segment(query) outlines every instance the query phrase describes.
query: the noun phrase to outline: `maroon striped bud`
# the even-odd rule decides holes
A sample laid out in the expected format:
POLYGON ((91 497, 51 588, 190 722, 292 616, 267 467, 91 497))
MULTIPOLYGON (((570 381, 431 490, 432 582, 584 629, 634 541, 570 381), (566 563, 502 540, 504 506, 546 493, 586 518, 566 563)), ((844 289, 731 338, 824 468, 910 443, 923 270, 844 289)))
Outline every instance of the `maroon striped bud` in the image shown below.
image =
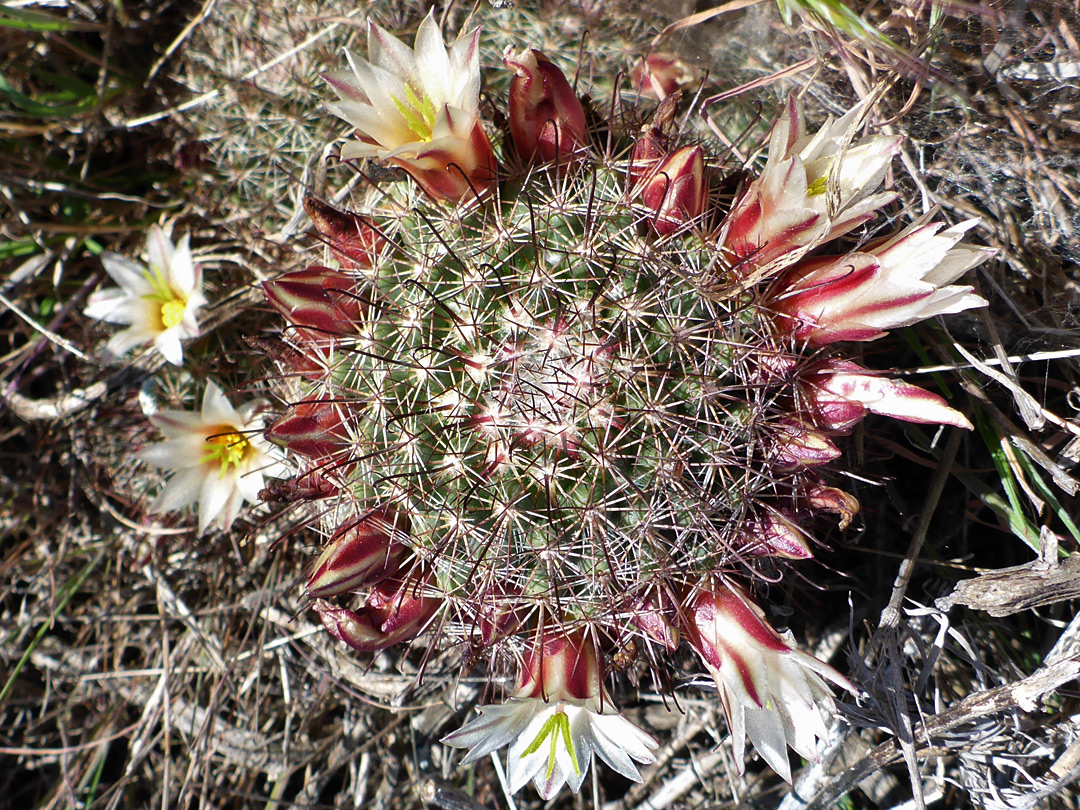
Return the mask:
POLYGON ((403 580, 391 580, 373 588, 364 606, 356 611, 335 607, 322 600, 317 600, 314 605, 325 628, 334 637, 360 652, 379 652, 396 644, 412 640, 420 633, 442 605, 441 599, 427 595, 426 577, 410 577, 403 580))
POLYGON ((707 200, 707 186, 704 161, 704 151, 699 146, 686 146, 662 159, 651 174, 637 186, 641 203, 655 214, 648 221, 659 235, 671 234, 703 216, 707 200))
POLYGON ((584 109, 562 71, 537 49, 525 49, 519 55, 509 51, 504 58, 504 65, 515 72, 509 88, 509 123, 514 146, 524 160, 557 164, 563 169, 582 158, 586 142, 586 121, 584 109))
POLYGON ((334 455, 351 444, 349 433, 344 423, 338 403, 332 400, 318 400, 298 403, 291 407, 265 430, 264 435, 266 439, 279 446, 299 455, 315 459, 326 458, 334 455))
POLYGON ((263 288, 268 302, 292 324, 297 327, 300 334, 312 341, 326 340, 327 336, 341 336, 354 334, 358 323, 366 312, 366 303, 360 295, 354 279, 345 273, 322 266, 315 265, 304 269, 288 273, 275 280, 264 282, 263 288))
POLYGON ((404 540, 408 532, 408 521, 400 512, 385 509, 371 512, 359 520, 340 529, 332 538, 316 562, 306 585, 306 592, 311 598, 322 599, 359 588, 373 585, 395 574, 407 550, 404 540))
POLYGON ((660 163, 672 151, 673 137, 668 133, 671 128, 677 109, 679 94, 664 99, 658 107, 650 124, 642 128, 641 133, 634 146, 628 169, 628 189, 634 194, 638 193, 638 185, 653 174, 660 163))
POLYGON ((738 549, 740 553, 756 557, 779 557, 789 559, 808 559, 814 556, 808 544, 805 532, 798 526, 793 515, 787 510, 769 509, 748 522, 743 538, 743 546, 738 549))
POLYGON ((646 636, 662 645, 669 651, 674 651, 679 647, 680 635, 679 629, 673 621, 677 610, 667 595, 661 592, 659 602, 650 595, 634 600, 630 608, 630 620, 633 625, 644 632, 646 636))
POLYGON ((786 419, 777 425, 777 429, 773 436, 776 452, 775 461, 786 468, 809 467, 818 466, 834 461, 842 455, 840 450, 821 432, 796 419, 786 419))
POLYGON ((303 204, 316 229, 326 240, 336 259, 347 269, 367 269, 373 266, 375 260, 385 248, 387 242, 367 219, 359 215, 337 209, 311 195, 304 197, 303 204))
POLYGON ((541 630, 526 649, 522 658, 515 698, 539 698, 547 703, 562 700, 593 701, 603 694, 603 669, 595 642, 580 632, 565 634, 556 630, 541 630))

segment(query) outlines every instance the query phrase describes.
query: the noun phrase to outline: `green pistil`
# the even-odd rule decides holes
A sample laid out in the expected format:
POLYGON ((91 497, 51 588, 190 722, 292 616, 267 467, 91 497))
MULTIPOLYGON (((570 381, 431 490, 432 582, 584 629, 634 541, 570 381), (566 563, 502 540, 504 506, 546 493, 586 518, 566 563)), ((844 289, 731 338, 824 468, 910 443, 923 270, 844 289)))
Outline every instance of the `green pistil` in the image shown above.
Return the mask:
POLYGON ((537 736, 523 753, 523 757, 534 753, 540 749, 546 739, 550 737, 547 772, 545 778, 550 779, 554 771, 559 737, 561 736, 571 759, 576 775, 580 776, 580 770, 571 734, 569 717, 560 709, 545 722, 537 736))
POLYGON ((823 175, 815 179, 808 185, 807 192, 807 196, 810 197, 818 196, 826 192, 828 183, 827 177, 823 175))
POLYGON ((200 464, 220 463, 219 479, 223 479, 231 465, 239 469, 251 445, 247 438, 238 432, 228 432, 208 438, 206 443, 209 451, 200 459, 200 464))
POLYGON ((408 126, 422 141, 431 141, 436 115, 436 110, 432 101, 425 95, 418 95, 410 85, 405 84, 405 103, 396 97, 392 98, 394 105, 405 119, 408 126))

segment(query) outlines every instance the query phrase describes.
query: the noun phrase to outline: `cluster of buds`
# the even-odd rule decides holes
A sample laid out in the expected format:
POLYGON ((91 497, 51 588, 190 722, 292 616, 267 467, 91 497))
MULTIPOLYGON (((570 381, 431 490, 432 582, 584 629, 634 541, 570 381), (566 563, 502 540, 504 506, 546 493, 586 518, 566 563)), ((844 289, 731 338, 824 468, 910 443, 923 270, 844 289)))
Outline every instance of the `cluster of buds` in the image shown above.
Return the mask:
POLYGON ((481 115, 479 31, 464 33, 448 48, 429 14, 410 47, 370 24, 367 60, 348 54, 349 69, 324 76, 339 98, 326 106, 356 129, 339 151, 344 160, 368 158, 405 170, 425 196, 398 182, 380 186, 389 203, 360 216, 310 198, 305 205, 332 266, 312 265, 263 284, 268 303, 291 325, 273 356, 284 368, 278 398, 286 403, 264 436, 293 462, 290 497, 315 501, 327 541, 308 578, 305 590, 326 630, 357 652, 380 652, 427 632, 497 666, 516 662, 516 688, 444 741, 468 749, 467 763, 506 747, 510 790, 532 782, 543 797, 581 786, 595 755, 618 774, 639 781, 657 743, 619 714, 607 661, 633 666, 633 651, 648 645, 656 667, 685 642, 716 682, 741 767, 746 737, 777 774, 790 781, 787 747, 812 760, 835 708, 828 684, 853 692, 853 684, 770 626, 740 579, 767 559, 774 568, 815 555, 809 520, 828 513, 846 527, 860 507, 854 497, 828 483, 845 435, 870 414, 970 429, 967 419, 939 396, 843 358, 844 343, 877 339, 896 327, 985 304, 970 288, 952 283, 990 254, 959 243, 974 222, 946 227, 932 213, 893 236, 852 251, 840 239, 897 197, 882 187, 899 138, 858 135, 872 110, 867 102, 810 134, 793 98, 773 129, 763 171, 748 174, 733 200, 713 186, 726 168, 676 126, 687 76, 657 54, 642 63, 634 96, 662 99, 647 117, 630 108, 599 124, 558 65, 535 48, 506 49, 499 61, 506 98, 489 95, 489 118, 481 115))

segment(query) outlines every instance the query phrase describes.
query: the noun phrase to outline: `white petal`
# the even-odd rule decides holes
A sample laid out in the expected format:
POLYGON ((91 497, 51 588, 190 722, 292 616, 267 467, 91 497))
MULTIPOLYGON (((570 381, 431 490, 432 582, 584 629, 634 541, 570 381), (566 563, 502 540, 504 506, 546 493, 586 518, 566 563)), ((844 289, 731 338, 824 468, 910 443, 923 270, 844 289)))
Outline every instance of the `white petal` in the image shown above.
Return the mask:
POLYGON ((201 493, 205 472, 201 467, 179 471, 169 479, 151 510, 154 514, 177 510, 196 503, 201 493))
POLYGON ((777 774, 791 784, 791 774, 787 751, 787 740, 781 718, 775 708, 766 706, 766 708, 746 707, 745 721, 747 733, 755 749, 777 774))
POLYGON ((137 296, 152 294, 154 289, 147 277, 147 270, 144 266, 117 254, 111 253, 103 253, 101 258, 103 266, 108 274, 125 290, 137 296))
POLYGON ((220 477, 217 470, 209 470, 203 477, 203 481, 199 498, 199 533, 202 534, 211 523, 222 513, 233 494, 235 488, 230 476, 220 477))

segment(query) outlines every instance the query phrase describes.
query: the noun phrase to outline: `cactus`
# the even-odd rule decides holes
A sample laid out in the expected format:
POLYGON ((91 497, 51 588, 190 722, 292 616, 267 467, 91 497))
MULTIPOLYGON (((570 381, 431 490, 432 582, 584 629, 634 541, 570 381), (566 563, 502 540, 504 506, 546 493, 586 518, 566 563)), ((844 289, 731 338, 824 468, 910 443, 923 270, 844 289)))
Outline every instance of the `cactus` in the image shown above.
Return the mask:
MULTIPOLYGON (((864 104, 810 136, 793 101, 773 129, 767 164, 732 197, 721 176, 735 173, 674 125, 682 98, 677 90, 656 108, 582 103, 559 68, 537 49, 508 50, 502 77, 480 76, 477 33, 465 32, 447 49, 431 15, 421 24, 414 50, 372 25, 368 56, 326 76, 338 98, 328 108, 357 127, 357 140, 342 147, 342 158, 373 158, 399 170, 380 181, 381 203, 363 215, 312 198, 305 203, 332 264, 293 271, 264 284, 268 302, 287 319, 277 395, 288 406, 265 435, 286 450, 296 474, 282 490, 313 503, 328 541, 306 587, 328 632, 361 652, 377 651, 432 630, 437 640, 498 660, 525 655, 520 684, 542 650, 558 648, 570 663, 588 659, 588 682, 559 697, 558 708, 492 709, 446 742, 482 752, 510 743, 515 789, 531 778, 546 798, 567 781, 576 791, 594 752, 632 779, 639 775, 624 751, 569 723, 611 724, 602 656, 651 645, 662 654, 687 639, 716 678, 741 752, 743 727, 773 766, 789 780, 785 742, 809 757, 833 703, 819 675, 848 689, 846 679, 777 636, 737 579, 753 574, 756 559, 813 556, 806 517, 833 512, 845 526, 859 506, 853 497, 826 484, 827 467, 841 455, 834 441, 868 413, 971 427, 937 396, 840 359, 844 340, 870 340, 923 317, 985 304, 967 288, 947 285, 989 254, 956 244, 971 222, 942 232, 925 218, 894 238, 856 253, 837 240, 895 197, 879 189, 897 139, 852 139, 868 112, 864 104), (480 81, 509 90, 479 104, 480 81), (793 688, 802 704, 770 708, 793 688), (792 671, 769 675, 774 658, 792 671)), ((638 738, 630 758, 648 764, 647 735, 638 738)), ((513 700, 549 701, 521 687, 513 700)))

